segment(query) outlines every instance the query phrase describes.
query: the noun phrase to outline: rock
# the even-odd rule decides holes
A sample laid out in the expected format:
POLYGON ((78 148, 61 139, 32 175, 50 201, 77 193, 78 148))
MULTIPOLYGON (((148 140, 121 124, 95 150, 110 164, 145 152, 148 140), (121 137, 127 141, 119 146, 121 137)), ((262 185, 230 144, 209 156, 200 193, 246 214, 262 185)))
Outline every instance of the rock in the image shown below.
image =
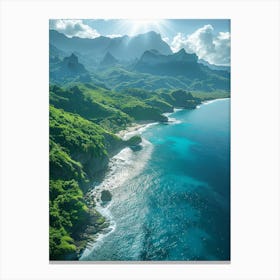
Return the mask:
POLYGON ((132 136, 130 139, 129 138, 126 142, 128 146, 134 146, 139 145, 142 141, 142 139, 140 135, 134 135, 136 136, 132 136))
POLYGON ((102 202, 106 203, 107 202, 111 201, 112 197, 112 194, 107 190, 103 190, 101 193, 101 198, 102 202))

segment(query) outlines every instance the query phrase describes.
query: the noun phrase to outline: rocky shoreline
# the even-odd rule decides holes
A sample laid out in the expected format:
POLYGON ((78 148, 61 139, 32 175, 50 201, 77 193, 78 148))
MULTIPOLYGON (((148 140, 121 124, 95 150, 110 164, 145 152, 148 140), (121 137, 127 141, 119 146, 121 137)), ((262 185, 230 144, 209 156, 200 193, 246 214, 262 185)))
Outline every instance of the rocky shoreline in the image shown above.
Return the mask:
MULTIPOLYGON (((94 187, 88 189, 84 197, 85 202, 89 210, 89 215, 86 227, 84 231, 80 233, 79 237, 75 240, 75 244, 77 248, 76 256, 72 257, 78 261, 81 256, 86 248, 91 246, 96 240, 100 234, 105 234, 109 227, 110 226, 110 222, 96 210, 96 203, 92 196, 92 191, 94 187)), ((147 122, 143 123, 134 123, 130 126, 119 132, 115 135, 119 137, 127 144, 122 148, 128 147, 132 148, 136 146, 141 143, 141 138, 139 135, 135 135, 134 132, 136 132, 150 123, 147 122)), ((96 200, 100 201, 100 205, 103 206, 107 205, 112 199, 112 194, 107 190, 102 190, 100 196, 101 197, 96 200)), ((107 169, 107 168, 101 171, 99 176, 98 181, 102 181, 107 169)))
MULTIPOLYGON (((89 213, 90 217, 89 219, 89 223, 86 227, 85 231, 81 234, 80 239, 76 241, 76 245, 78 249, 77 256, 78 260, 80 258, 86 248, 91 246, 96 240, 100 234, 104 234, 110 225, 110 222, 106 220, 106 218, 101 215, 96 209, 96 204, 92 196, 92 187, 87 192, 85 196, 85 201, 89 209, 89 213)), ((115 135, 121 138, 122 140, 127 142, 127 146, 131 146, 128 141, 137 136, 137 132, 147 126, 157 123, 153 121, 143 121, 141 122, 133 123, 125 129, 118 132, 115 135)), ((107 190, 102 190, 100 198, 101 202, 101 206, 107 204, 112 198, 112 194, 107 190)), ((171 114, 175 112, 179 109, 174 108, 174 111, 170 113, 166 113, 167 118, 171 114)), ((107 170, 103 170, 102 174, 103 176, 107 170)), ((205 102, 200 102, 201 104, 205 102)), ((140 144, 138 142, 136 145, 140 144)), ((102 178, 99 179, 102 181, 102 178)), ((181 109, 185 108, 180 108, 181 109)))
MULTIPOLYGON (((85 196, 85 200, 87 205, 89 209, 89 215, 88 224, 86 227, 85 232, 81 233, 80 237, 77 241, 76 239, 77 253, 77 260, 80 258, 83 252, 86 248, 86 247, 95 242, 98 235, 98 234, 102 233, 108 228, 110 224, 95 208, 96 205, 95 202, 90 195, 89 191, 85 196)), ((107 193, 107 200, 109 195, 107 193)))

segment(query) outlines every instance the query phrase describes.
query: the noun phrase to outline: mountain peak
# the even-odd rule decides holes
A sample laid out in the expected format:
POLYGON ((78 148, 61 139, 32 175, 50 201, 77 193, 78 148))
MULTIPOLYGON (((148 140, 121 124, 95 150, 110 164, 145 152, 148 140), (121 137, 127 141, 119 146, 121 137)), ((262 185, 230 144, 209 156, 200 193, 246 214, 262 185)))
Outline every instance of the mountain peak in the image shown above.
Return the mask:
POLYGON ((186 54, 186 50, 183 48, 181 49, 176 53, 179 54, 186 54))
POLYGON ((156 32, 151 30, 152 31, 149 31, 145 34, 151 35, 160 36, 160 34, 156 32))
POLYGON ((153 50, 145 51, 140 59, 135 66, 138 71, 143 72, 154 74, 167 75, 173 76, 180 75, 185 75, 189 77, 200 77, 203 75, 202 70, 200 66, 197 61, 198 57, 194 54, 187 53, 184 49, 182 49, 176 53, 169 55, 164 55, 158 52, 154 52, 153 50))
POLYGON ((110 66, 115 64, 119 61, 109 52, 111 51, 107 51, 103 59, 100 63, 101 66, 110 66))
POLYGON ((146 37, 150 38, 159 39, 161 40, 161 35, 158 33, 154 31, 148 31, 148 32, 141 34, 136 35, 135 37, 146 37))
POLYGON ((69 58, 72 62, 73 61, 78 62, 78 57, 73 53, 72 53, 69 58))
POLYGON ((79 63, 78 58, 73 52, 70 56, 64 58, 62 63, 67 71, 80 72, 86 72, 86 70, 83 64, 79 63))
POLYGON ((78 59, 78 58, 73 52, 70 56, 66 57, 64 57, 63 62, 68 64, 69 65, 77 65, 79 64, 78 59))
POLYGON ((187 53, 185 49, 183 48, 181 49, 177 52, 173 54, 173 57, 186 62, 197 62, 198 60, 198 58, 196 54, 194 53, 187 53))
MULTIPOLYGON (((69 38, 62 34, 54 30, 50 30, 50 43, 59 49, 66 53, 70 53, 77 52, 82 55, 86 55, 96 59, 99 60, 103 58, 107 51, 114 55, 115 58, 120 61, 127 61, 136 59, 140 58, 144 51, 152 49, 156 49, 162 54, 169 55, 167 54, 172 54, 170 47, 166 42, 162 40, 161 35, 154 31, 150 31, 146 33, 133 36, 127 36, 127 35, 117 38, 112 38, 100 36, 96 38, 90 39, 74 37, 75 38, 69 38)), ((88 65, 92 64, 90 61, 88 65)))

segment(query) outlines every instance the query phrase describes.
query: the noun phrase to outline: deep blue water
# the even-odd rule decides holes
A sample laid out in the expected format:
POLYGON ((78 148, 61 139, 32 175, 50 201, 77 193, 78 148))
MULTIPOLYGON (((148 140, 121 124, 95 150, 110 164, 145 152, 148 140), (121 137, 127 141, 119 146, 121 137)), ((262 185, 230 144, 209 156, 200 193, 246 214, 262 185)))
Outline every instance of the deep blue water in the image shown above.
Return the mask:
POLYGON ((81 260, 182 260, 230 260, 230 99, 224 99, 203 105, 194 110, 179 110, 168 117, 177 120, 169 124, 158 124, 151 126, 142 132, 142 136, 145 140, 141 150, 133 151, 127 148, 120 153, 113 161, 107 178, 96 190, 95 196, 99 189, 109 188, 113 195, 113 200, 106 208, 100 206, 100 211, 111 220, 111 233, 99 237, 100 240, 86 250, 81 260))

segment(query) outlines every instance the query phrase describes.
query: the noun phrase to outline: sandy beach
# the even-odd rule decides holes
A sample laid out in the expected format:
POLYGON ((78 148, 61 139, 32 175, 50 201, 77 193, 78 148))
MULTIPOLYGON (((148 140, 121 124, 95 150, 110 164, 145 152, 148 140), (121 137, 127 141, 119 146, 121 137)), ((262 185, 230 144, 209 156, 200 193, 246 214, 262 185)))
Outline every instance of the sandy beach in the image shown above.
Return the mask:
POLYGON ((127 127, 126 129, 122 130, 115 134, 119 137, 125 140, 127 140, 128 136, 132 136, 132 134, 134 134, 141 129, 150 124, 152 123, 150 122, 143 122, 139 123, 132 123, 131 126, 127 127))

